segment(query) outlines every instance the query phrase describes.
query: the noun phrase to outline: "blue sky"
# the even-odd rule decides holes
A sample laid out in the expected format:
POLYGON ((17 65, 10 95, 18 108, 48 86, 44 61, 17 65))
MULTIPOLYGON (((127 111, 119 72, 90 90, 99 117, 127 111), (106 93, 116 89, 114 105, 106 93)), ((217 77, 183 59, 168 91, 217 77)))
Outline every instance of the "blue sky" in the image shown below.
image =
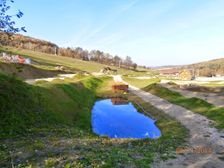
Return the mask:
POLYGON ((19 26, 25 26, 27 30, 27 35, 54 42, 60 46, 81 47, 85 49, 97 49, 124 57, 128 55, 138 64, 150 66, 184 64, 224 57, 224 0, 15 0, 14 7, 19 9, 25 13, 24 17, 17 22, 19 26))

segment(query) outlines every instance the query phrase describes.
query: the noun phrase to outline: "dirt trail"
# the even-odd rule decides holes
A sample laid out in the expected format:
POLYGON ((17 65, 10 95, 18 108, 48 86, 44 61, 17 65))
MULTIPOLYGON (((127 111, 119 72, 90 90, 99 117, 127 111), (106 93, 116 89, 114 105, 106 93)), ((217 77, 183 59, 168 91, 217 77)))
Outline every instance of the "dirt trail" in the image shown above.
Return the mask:
POLYGON ((45 78, 32 79, 28 79, 24 81, 29 84, 33 84, 38 81, 46 81, 50 82, 56 79, 59 79, 64 80, 66 78, 74 78, 72 77, 76 76, 76 74, 59 74, 59 75, 55 77, 45 78))
MULTIPOLYGON (((208 168, 224 168, 224 133, 220 133, 216 128, 211 127, 212 121, 203 116, 199 114, 194 113, 182 107, 172 104, 167 101, 135 87, 129 85, 130 92, 134 93, 141 98, 146 102, 148 102, 154 106, 177 120, 184 126, 189 130, 190 137, 188 143, 190 149, 197 147, 204 147, 207 149, 212 149, 212 152, 208 154, 200 154, 192 152, 187 152, 182 155, 177 155, 177 158, 169 160, 165 162, 158 162, 156 161, 153 167, 170 168, 168 167, 177 168, 186 168, 184 167, 193 168, 201 168, 199 167, 208 168)), ((115 81, 120 81, 122 80, 120 76, 114 77, 115 81)))

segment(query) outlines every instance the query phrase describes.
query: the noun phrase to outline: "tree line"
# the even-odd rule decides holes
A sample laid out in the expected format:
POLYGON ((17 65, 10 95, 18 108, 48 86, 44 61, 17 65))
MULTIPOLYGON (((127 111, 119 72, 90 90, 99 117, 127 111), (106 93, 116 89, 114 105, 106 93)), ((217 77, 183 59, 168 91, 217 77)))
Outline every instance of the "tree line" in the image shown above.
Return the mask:
POLYGON ((224 58, 220 58, 222 59, 218 59, 209 61, 196 64, 189 65, 188 68, 194 69, 196 75, 199 76, 203 76, 210 77, 220 75, 220 76, 224 76, 224 58))
POLYGON ((126 56, 125 59, 117 55, 114 56, 108 53, 98 50, 93 50, 89 51, 84 49, 80 47, 73 48, 69 47, 65 48, 60 47, 53 43, 47 41, 36 39, 31 37, 25 36, 18 34, 13 34, 0 31, 0 45, 5 46, 9 46, 18 48, 31 50, 45 53, 58 55, 79 59, 86 61, 92 61, 97 62, 102 64, 111 65, 123 68, 130 69, 134 69, 134 71, 137 67, 137 64, 133 62, 130 56, 126 56))

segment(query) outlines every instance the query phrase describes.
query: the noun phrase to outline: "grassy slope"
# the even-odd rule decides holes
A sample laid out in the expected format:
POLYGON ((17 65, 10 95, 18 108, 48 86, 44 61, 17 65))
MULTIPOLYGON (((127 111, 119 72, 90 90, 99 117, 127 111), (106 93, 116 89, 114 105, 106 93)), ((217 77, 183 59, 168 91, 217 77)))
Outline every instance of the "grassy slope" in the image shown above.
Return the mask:
POLYGON ((207 117, 212 120, 215 121, 215 127, 223 129, 224 127, 224 108, 217 107, 205 101, 198 98, 187 98, 183 96, 177 92, 172 91, 157 84, 153 84, 144 88, 144 90, 149 92, 160 97, 165 99, 172 103, 182 106, 194 112, 199 113, 206 116, 207 117))
POLYGON ((172 103, 179 105, 188 109, 194 112, 200 113, 200 114, 204 115, 215 122, 215 126, 218 128, 224 128, 224 108, 217 107, 201 99, 197 98, 187 98, 181 95, 180 93, 172 91, 157 84, 155 84, 159 82, 159 80, 150 79, 148 80, 142 80, 130 78, 125 77, 124 80, 137 87, 142 88, 142 89, 151 93, 167 100, 172 103))
POLYGON ((113 83, 111 78, 102 78, 98 79, 91 77, 78 77, 64 81, 58 80, 51 82, 38 82, 35 86, 31 86, 19 80, 2 75, 0 76, 1 120, 0 135, 7 137, 18 135, 17 139, 2 139, 0 146, 0 163, 1 167, 8 166, 13 162, 15 166, 21 163, 24 167, 30 165, 44 167, 51 167, 55 166, 62 167, 84 167, 88 166, 97 167, 120 167, 124 166, 149 167, 156 155, 160 155, 161 159, 166 159, 174 156, 175 148, 181 144, 186 136, 186 130, 177 122, 168 117, 140 99, 132 95, 125 95, 131 101, 136 101, 151 113, 154 117, 158 119, 158 125, 162 131, 163 136, 158 140, 134 140, 130 139, 124 140, 109 139, 105 137, 100 138, 91 132, 91 108, 97 96, 111 95, 110 85, 113 83), (13 151, 13 154, 9 155, 9 151, 13 151))
POLYGON ((134 86, 135 86, 139 88, 143 88, 151 84, 156 83, 160 81, 161 80, 157 78, 149 79, 140 79, 132 78, 124 76, 125 77, 122 77, 124 81, 128 82, 129 83, 134 86))
MULTIPOLYGON (((10 52, 15 54, 19 54, 24 56, 32 58, 34 60, 44 64, 48 64, 49 68, 51 66, 55 66, 55 64, 63 65, 63 66, 78 70, 89 72, 98 72, 104 67, 108 65, 105 65, 90 61, 84 61, 77 59, 67 57, 57 56, 51 54, 47 54, 33 51, 28 50, 18 49, 10 47, 2 47, 1 46, 0 51, 5 51, 10 52)), ((118 74, 139 75, 143 75, 147 72, 143 71, 139 71, 141 72, 131 70, 123 69, 119 69, 116 67, 111 66, 113 67, 111 68, 118 69, 118 74)))
POLYGON ((190 67, 199 68, 206 68, 206 67, 210 68, 219 67, 224 65, 224 58, 218 58, 220 59, 216 59, 208 61, 201 62, 189 65, 187 66, 189 67, 192 68, 190 67))
POLYGON ((33 127, 35 128, 39 128, 64 124, 66 125, 73 124, 77 121, 76 125, 85 126, 84 124, 87 116, 82 114, 89 111, 94 102, 95 91, 97 86, 101 81, 95 78, 89 78, 78 81, 71 81, 63 82, 59 80, 52 83, 41 83, 35 86, 32 86, 25 83, 12 77, 10 77, 0 74, 0 108, 1 106, 0 116, 1 120, 0 125, 0 136, 16 135, 18 133, 24 133, 33 127))
POLYGON ((41 78, 54 77, 58 75, 59 74, 63 74, 68 73, 68 72, 56 70, 44 69, 42 66, 41 68, 31 65, 16 64, 6 63, 0 61, 0 73, 2 73, 10 75, 15 75, 23 79, 32 79, 41 78))

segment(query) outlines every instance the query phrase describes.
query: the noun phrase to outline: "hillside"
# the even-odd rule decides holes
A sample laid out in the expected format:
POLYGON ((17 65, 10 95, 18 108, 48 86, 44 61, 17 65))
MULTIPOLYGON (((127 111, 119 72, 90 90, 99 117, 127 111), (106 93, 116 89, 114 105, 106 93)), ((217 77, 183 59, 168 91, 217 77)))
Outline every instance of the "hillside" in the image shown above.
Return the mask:
POLYGON ((28 49, 36 51, 41 51, 46 53, 55 54, 56 50, 58 47, 56 44, 43 40, 38 39, 31 37, 18 34, 13 34, 2 32, 0 30, 0 45, 7 46, 9 46, 19 48, 28 49))
POLYGON ((0 116, 1 120, 0 125, 0 138, 14 136, 18 134, 25 134, 32 129, 40 129, 48 127, 56 127, 60 125, 63 127, 66 126, 76 124, 76 126, 80 126, 79 129, 83 129, 80 127, 88 127, 90 130, 90 125, 85 122, 85 112, 89 111, 93 104, 95 99, 95 91, 102 81, 98 79, 94 78, 78 78, 75 80, 70 80, 64 81, 56 80, 51 83, 41 83, 35 86, 27 84, 13 77, 9 77, 0 73, 0 88, 1 92, 0 97, 0 116))
POLYGON ((82 48, 80 47, 65 47, 65 48, 57 46, 56 44, 44 40, 38 39, 31 37, 18 34, 7 33, 0 31, 0 46, 7 46, 14 47, 18 49, 32 50, 33 51, 50 54, 58 55, 66 57, 74 58, 87 61, 92 61, 103 64, 107 65, 111 65, 117 67, 121 67, 123 68, 136 70, 137 66, 138 65, 134 62, 133 62, 130 56, 126 56, 126 58, 123 58, 117 55, 112 55, 108 53, 95 49, 90 51, 82 48))
MULTIPOLYGON (((49 54, 30 50, 20 49, 15 48, 11 47, 0 47, 0 52, 7 52, 12 54, 16 54, 31 58, 32 60, 36 62, 40 65, 44 65, 45 68, 54 69, 57 65, 61 65, 65 67, 70 70, 76 71, 89 72, 87 73, 97 72, 101 72, 99 71, 108 65, 106 65, 92 61, 86 61, 78 59, 67 57, 61 56, 57 56, 53 54, 49 54)), ((120 68, 113 66, 108 66, 112 69, 117 69, 119 74, 130 75, 145 75, 146 73, 150 73, 150 70, 134 70, 122 68, 120 68)))
POLYGON ((207 76, 210 77, 208 76, 222 75, 223 77, 224 73, 224 58, 219 58, 221 59, 216 59, 208 61, 192 64, 187 66, 187 68, 191 68, 192 70, 192 68, 196 70, 197 75, 203 76, 207 76))
POLYGON ((40 68, 37 66, 22 64, 12 64, 8 63, 0 62, 0 73, 2 73, 6 74, 10 76, 14 76, 12 75, 19 77, 23 79, 32 79, 43 78, 54 77, 58 75, 58 74, 62 74, 69 73, 66 71, 56 70, 52 70, 48 69, 40 68))

